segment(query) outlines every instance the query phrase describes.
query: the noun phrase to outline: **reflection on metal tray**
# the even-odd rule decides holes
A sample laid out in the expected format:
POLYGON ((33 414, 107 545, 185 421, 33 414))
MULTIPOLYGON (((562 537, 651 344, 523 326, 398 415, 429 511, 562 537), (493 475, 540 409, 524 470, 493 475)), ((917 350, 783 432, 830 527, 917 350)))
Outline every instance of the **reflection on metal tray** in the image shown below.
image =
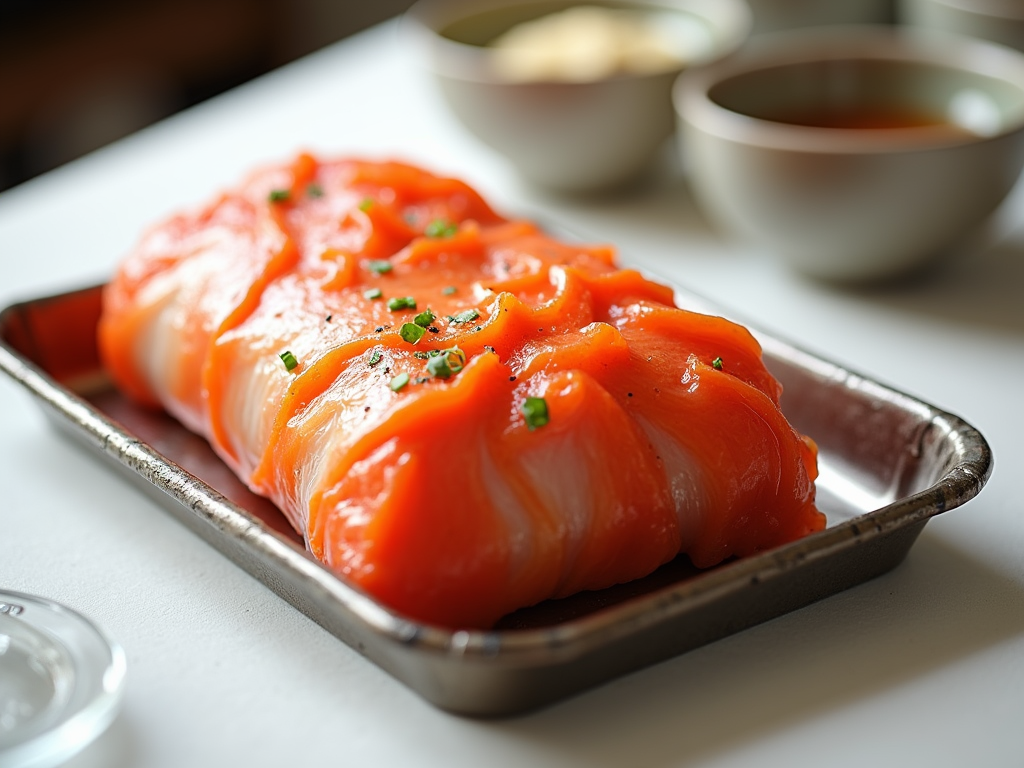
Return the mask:
MULTIPOLYGON (((273 504, 249 492, 202 440, 165 415, 140 408, 120 396, 105 379, 97 359, 95 329, 100 307, 100 287, 21 303, 0 313, 0 367, 32 393, 57 426, 92 448, 161 501, 176 518, 300 610, 439 707, 469 715, 508 715, 537 707, 795 609, 886 572, 901 561, 930 517, 961 505, 979 492, 991 473, 991 451, 982 436, 959 418, 759 333, 767 363, 784 387, 783 409, 796 428, 816 439, 820 450, 819 505, 829 518, 826 530, 775 550, 699 573, 682 556, 639 582, 547 603, 511 614, 492 631, 449 631, 412 622, 385 609, 314 561, 273 504)), ((683 305, 707 308, 699 299, 680 293, 683 305)))

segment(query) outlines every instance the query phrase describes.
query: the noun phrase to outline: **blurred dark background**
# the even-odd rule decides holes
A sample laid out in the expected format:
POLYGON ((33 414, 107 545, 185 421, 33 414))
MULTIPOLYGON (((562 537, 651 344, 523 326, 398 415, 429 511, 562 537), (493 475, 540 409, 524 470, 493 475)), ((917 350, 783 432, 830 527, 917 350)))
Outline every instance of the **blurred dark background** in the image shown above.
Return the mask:
POLYGON ((0 0, 0 190, 9 188, 156 121, 404 11, 413 0, 144 0, 0 0))

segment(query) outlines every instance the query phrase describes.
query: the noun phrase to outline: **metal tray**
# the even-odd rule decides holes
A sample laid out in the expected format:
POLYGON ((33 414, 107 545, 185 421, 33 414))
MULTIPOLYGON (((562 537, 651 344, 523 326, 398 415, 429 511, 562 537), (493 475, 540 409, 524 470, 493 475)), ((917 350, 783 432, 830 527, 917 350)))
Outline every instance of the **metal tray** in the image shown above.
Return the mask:
MULTIPOLYGON (((111 387, 98 364, 95 339, 101 286, 16 304, 0 313, 0 367, 35 396, 55 425, 82 442, 160 501, 175 518, 319 624, 440 708, 473 716, 511 715, 546 704, 798 608, 886 572, 901 561, 930 517, 963 504, 979 492, 991 473, 992 455, 982 435, 957 417, 760 333, 768 366, 784 386, 783 408, 795 427, 817 440, 820 452, 819 506, 828 516, 828 528, 798 542, 706 571, 696 571, 683 556, 640 581, 544 604, 509 615, 492 631, 449 631, 413 622, 389 611, 315 562, 273 504, 250 493, 202 440, 165 415, 136 407, 111 387)), ((679 292, 683 305, 709 309, 699 298, 679 292)))

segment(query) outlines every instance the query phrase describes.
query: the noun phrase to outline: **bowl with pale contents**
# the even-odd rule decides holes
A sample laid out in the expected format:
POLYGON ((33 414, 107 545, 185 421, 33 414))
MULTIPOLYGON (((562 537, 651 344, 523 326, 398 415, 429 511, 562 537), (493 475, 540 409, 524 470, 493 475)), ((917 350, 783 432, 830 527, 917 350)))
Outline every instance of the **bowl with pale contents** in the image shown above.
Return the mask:
POLYGON ((436 83, 446 104, 473 136, 505 157, 527 181, 542 188, 569 193, 600 192, 630 183, 649 168, 673 134, 672 83, 682 70, 709 63, 736 50, 747 39, 752 23, 749 7, 741 0, 624 0, 581 3, 562 0, 419 0, 402 19, 405 36, 436 83))
POLYGON ((795 31, 761 38, 736 56, 679 79, 674 94, 689 180, 696 202, 714 224, 803 273, 833 281, 861 283, 907 275, 959 252, 972 241, 1015 184, 1024 164, 1024 57, 1019 52, 983 41, 913 29, 869 26, 795 31))

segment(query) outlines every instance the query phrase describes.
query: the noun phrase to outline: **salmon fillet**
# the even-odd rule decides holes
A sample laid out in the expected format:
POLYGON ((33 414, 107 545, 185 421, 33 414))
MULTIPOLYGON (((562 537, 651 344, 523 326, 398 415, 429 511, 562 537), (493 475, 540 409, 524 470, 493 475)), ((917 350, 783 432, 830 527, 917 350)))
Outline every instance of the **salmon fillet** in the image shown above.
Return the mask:
POLYGON ((825 526, 814 502, 815 444, 792 429, 779 409, 780 386, 765 368, 756 339, 737 323, 676 308, 671 289, 618 266, 613 248, 558 241, 531 222, 502 218, 467 184, 400 163, 317 159, 304 153, 289 164, 264 168, 199 210, 177 215, 149 230, 106 287, 98 334, 102 360, 118 387, 139 402, 165 409, 190 429, 205 436, 218 454, 255 492, 273 500, 323 564, 385 606, 411 619, 447 627, 485 628, 519 607, 640 578, 683 552, 701 568, 784 544, 825 526))

